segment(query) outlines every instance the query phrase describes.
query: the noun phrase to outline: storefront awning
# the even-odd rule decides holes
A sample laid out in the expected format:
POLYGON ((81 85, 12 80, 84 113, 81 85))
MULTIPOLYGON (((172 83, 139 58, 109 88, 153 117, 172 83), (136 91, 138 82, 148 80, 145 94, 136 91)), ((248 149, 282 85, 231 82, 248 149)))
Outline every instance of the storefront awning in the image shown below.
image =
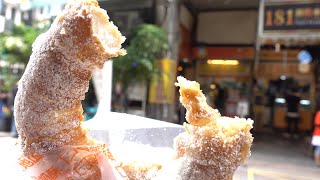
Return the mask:
POLYGON ((303 34, 282 34, 264 35, 259 37, 258 40, 260 45, 270 45, 281 44, 287 46, 287 47, 292 46, 299 46, 316 45, 320 45, 320 33, 313 33, 315 34, 310 33, 307 33, 303 34))

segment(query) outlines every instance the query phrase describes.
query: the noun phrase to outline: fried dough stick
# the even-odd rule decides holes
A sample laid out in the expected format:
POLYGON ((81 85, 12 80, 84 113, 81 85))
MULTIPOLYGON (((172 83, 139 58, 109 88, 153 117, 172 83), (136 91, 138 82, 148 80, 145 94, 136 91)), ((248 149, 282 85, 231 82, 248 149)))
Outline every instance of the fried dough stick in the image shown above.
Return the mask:
POLYGON ((175 140, 174 147, 180 164, 178 169, 178 173, 181 178, 191 180, 201 179, 203 180, 208 179, 227 180, 232 179, 234 173, 238 166, 246 160, 250 154, 250 149, 253 139, 250 131, 253 121, 235 117, 235 118, 222 117, 217 110, 213 109, 206 103, 206 99, 202 92, 198 83, 194 81, 189 81, 182 77, 177 77, 178 81, 175 85, 180 87, 180 100, 182 104, 187 110, 186 119, 190 124, 186 123, 184 124, 186 132, 179 135, 175 140))
MULTIPOLYGON (((125 39, 121 34, 113 23, 109 22, 109 18, 105 10, 100 9, 96 0, 72 0, 66 5, 65 9, 55 20, 48 31, 40 35, 33 44, 32 54, 23 76, 19 82, 17 95, 14 104, 16 125, 20 140, 21 148, 25 156, 36 154, 40 154, 45 155, 64 146, 96 146, 95 142, 87 137, 87 130, 82 128, 83 114, 81 102, 85 97, 93 71, 97 68, 102 68, 106 59, 126 54, 125 50, 121 49, 121 45, 125 39)), ((94 157, 87 161, 93 166, 96 166, 97 161, 94 157)), ((90 177, 90 172, 88 172, 86 177, 90 177)))
POLYGON ((121 44, 125 38, 121 35, 116 26, 109 22, 109 18, 104 10, 100 9, 96 0, 83 0, 81 1, 75 1, 68 4, 62 14, 58 16, 48 31, 37 38, 33 45, 33 51, 26 69, 19 83, 17 95, 15 102, 15 117, 23 151, 25 154, 34 153, 44 153, 57 148, 63 145, 81 145, 87 143, 86 131, 80 127, 83 120, 81 101, 84 99, 92 73, 97 68, 102 68, 106 59, 126 54, 121 48, 121 44))

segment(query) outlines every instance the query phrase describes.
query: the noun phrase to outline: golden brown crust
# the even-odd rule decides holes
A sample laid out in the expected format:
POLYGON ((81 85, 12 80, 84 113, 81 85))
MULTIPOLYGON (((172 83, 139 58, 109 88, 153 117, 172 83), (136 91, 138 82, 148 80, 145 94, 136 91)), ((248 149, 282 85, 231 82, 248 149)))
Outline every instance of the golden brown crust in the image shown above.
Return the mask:
POLYGON ((105 11, 99 8, 96 0, 81 0, 79 1, 73 1, 66 5, 66 9, 54 22, 48 31, 37 38, 33 45, 33 51, 24 74, 19 83, 17 96, 15 100, 15 115, 17 127, 20 136, 22 149, 25 155, 32 153, 45 153, 58 148, 64 145, 81 145, 90 143, 86 136, 86 131, 81 126, 83 119, 81 102, 84 98, 85 93, 88 89, 88 84, 94 69, 102 67, 106 59, 120 55, 124 55, 125 51, 121 48, 121 44, 125 39, 110 21, 105 11), (95 21, 102 19, 98 27, 95 21), (103 37, 97 33, 106 31, 103 37))
POLYGON ((190 124, 185 123, 186 132, 181 134, 175 139, 174 146, 177 153, 177 158, 181 161, 178 173, 181 179, 187 179, 191 180, 202 179, 223 179, 227 180, 232 179, 234 173, 237 168, 250 154, 250 149, 253 139, 250 130, 252 127, 252 120, 248 120, 239 118, 235 118, 221 117, 218 111, 213 109, 207 105, 205 96, 201 92, 199 84, 193 81, 189 81, 182 77, 178 77, 178 83, 175 84, 180 87, 180 102, 186 107, 187 111, 186 119, 190 124))
POLYGON ((221 116, 219 112, 213 109, 206 103, 206 99, 204 95, 200 90, 200 86, 197 82, 193 81, 188 81, 184 79, 180 78, 179 78, 177 84, 176 82, 176 86, 180 86, 180 101, 186 109, 187 110, 186 115, 186 119, 190 124, 198 126, 202 126, 207 124, 213 120, 211 119, 216 119, 216 118, 221 116))

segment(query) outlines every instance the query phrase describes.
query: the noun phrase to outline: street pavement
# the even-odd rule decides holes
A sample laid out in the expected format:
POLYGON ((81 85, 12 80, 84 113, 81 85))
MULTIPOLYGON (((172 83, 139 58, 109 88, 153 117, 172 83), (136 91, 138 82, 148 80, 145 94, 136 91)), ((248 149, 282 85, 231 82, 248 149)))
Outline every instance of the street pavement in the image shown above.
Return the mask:
POLYGON ((251 157, 247 160, 245 164, 238 168, 234 177, 235 180, 306 180, 320 180, 320 167, 317 167, 314 163, 312 155, 312 148, 310 144, 310 140, 303 138, 294 139, 292 138, 288 139, 283 137, 281 134, 262 134, 258 135, 255 135, 254 143, 251 149, 252 153, 251 157))
MULTIPOLYGON (((278 134, 269 135, 267 134, 261 134, 259 135, 255 135, 255 139, 252 148, 252 155, 245 163, 238 168, 234 176, 234 180, 320 180, 320 168, 315 165, 312 158, 312 150, 308 140, 302 138, 298 139, 287 139, 278 134)), ((9 133, 0 132, 0 179, 24 179, 19 172, 16 163, 17 155, 19 152, 17 145, 16 146, 17 138, 11 138, 9 133)))

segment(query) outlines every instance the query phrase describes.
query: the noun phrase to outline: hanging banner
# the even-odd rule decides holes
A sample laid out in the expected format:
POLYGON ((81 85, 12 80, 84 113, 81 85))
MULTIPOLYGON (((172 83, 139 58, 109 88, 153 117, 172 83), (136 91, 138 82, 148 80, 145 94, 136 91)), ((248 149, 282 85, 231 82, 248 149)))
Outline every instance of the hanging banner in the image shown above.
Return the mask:
POLYGON ((312 0, 280 1, 269 1, 265 0, 264 5, 264 10, 263 8, 264 13, 263 33, 275 33, 284 32, 288 33, 293 32, 305 32, 320 31, 320 1, 316 0, 312 0))
POLYGON ((154 77, 151 81, 149 91, 149 101, 150 103, 163 104, 170 104, 174 103, 175 97, 174 99, 175 93, 175 88, 174 83, 176 80, 176 71, 177 65, 176 61, 167 58, 159 60, 155 61, 155 62, 160 70, 161 73, 154 76, 154 77))

